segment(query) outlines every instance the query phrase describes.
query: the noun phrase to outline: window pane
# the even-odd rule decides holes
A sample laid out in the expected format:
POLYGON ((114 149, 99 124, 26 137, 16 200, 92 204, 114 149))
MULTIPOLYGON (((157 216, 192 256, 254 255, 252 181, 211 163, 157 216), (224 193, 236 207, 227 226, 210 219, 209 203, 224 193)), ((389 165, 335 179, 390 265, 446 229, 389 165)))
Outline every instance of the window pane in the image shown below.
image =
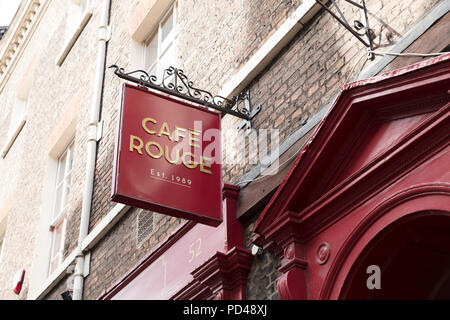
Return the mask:
POLYGON ((60 224, 56 226, 53 232, 54 241, 53 242, 52 258, 56 256, 61 250, 62 245, 63 227, 63 223, 60 223, 60 224))
POLYGON ((162 74, 159 74, 158 72, 157 65, 158 65, 157 63, 153 63, 149 69, 148 68, 148 72, 150 75, 154 75, 158 77, 158 80, 161 80, 162 74))
POLYGON ((51 260, 50 269, 50 274, 54 272, 58 266, 59 264, 59 255, 55 257, 51 260))
POLYGON ((73 142, 72 145, 68 148, 67 153, 67 162, 65 170, 65 175, 67 175, 70 171, 72 169, 73 159, 73 142))
POLYGON ((173 14, 171 13, 162 24, 161 29, 161 41, 163 41, 166 39, 173 29, 173 24, 174 26, 173 19, 173 14))
POLYGON ((66 158, 67 153, 65 153, 59 158, 58 163, 58 170, 57 179, 56 183, 58 184, 62 182, 64 178, 65 174, 66 163, 67 157, 66 158))
POLYGON ((55 199, 54 208, 53 219, 57 217, 59 214, 62 208, 60 207, 62 207, 61 202, 62 204, 62 193, 63 185, 60 185, 55 191, 55 199))
POLYGON ((171 43, 163 53, 160 58, 159 65, 161 71, 171 66, 176 66, 175 47, 173 43, 171 43))
POLYGON ((61 202, 61 210, 65 210, 64 209, 67 203, 68 195, 70 191, 70 185, 71 175, 69 174, 66 178, 64 183, 63 186, 63 194, 61 202))
POLYGON ((164 70, 171 66, 176 66, 175 41, 175 26, 175 8, 172 8, 158 26, 158 28, 150 38, 146 42, 144 49, 144 68, 148 73, 157 76, 159 80, 163 75, 164 70))
POLYGON ((70 175, 72 167, 73 161, 72 151, 73 147, 73 142, 72 142, 58 161, 58 169, 56 185, 55 190, 55 202, 53 218, 56 218, 61 212, 63 210, 66 203, 67 195, 70 189, 70 175))
POLYGON ((152 65, 153 64, 156 62, 157 58, 157 49, 158 45, 157 36, 154 36, 152 40, 148 44, 145 49, 145 66, 148 71, 152 65))

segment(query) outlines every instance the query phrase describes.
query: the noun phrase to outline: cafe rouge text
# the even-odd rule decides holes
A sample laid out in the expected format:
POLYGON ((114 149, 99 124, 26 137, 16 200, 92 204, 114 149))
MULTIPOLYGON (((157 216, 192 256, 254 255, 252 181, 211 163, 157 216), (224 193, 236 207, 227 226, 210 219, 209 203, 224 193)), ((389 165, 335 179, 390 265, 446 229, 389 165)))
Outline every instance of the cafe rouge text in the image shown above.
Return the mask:
POLYGON ((129 151, 148 156, 154 159, 163 159, 171 164, 183 164, 186 168, 191 169, 199 168, 200 172, 208 174, 212 174, 210 169, 212 158, 200 155, 199 161, 196 161, 196 154, 195 149, 201 150, 200 141, 203 133, 194 129, 189 129, 178 126, 174 127, 172 133, 167 122, 162 122, 160 125, 157 120, 151 117, 147 117, 142 120, 141 124, 144 135, 137 136, 133 135, 129 135, 129 151), (164 137, 167 143, 163 145, 164 141, 156 142, 154 137, 164 137), (178 143, 171 148, 170 143, 178 143), (187 145, 187 151, 185 150, 187 145), (182 143, 187 141, 187 143, 182 143))
POLYGON ((220 128, 220 114, 137 87, 125 84, 123 88, 115 155, 113 181, 112 200, 118 202, 153 211, 216 226, 222 221, 221 139, 220 128), (215 133, 207 139, 203 138, 206 131, 215 133))

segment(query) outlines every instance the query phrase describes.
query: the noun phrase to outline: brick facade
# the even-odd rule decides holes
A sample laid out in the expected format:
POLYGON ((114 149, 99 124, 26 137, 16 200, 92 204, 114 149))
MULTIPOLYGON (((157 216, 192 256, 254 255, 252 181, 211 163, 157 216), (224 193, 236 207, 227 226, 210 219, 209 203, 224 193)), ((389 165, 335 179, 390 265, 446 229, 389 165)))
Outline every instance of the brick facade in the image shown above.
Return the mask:
MULTIPOLYGON (((100 20, 101 1, 92 1, 92 16, 60 68, 54 62, 62 47, 67 10, 61 1, 50 1, 16 66, 0 94, 0 145, 5 144, 16 88, 35 55, 36 60, 27 108, 27 122, 5 158, 0 160, 0 184, 7 187, 0 188, 0 207, 10 196, 5 242, 0 269, 0 299, 26 299, 31 274, 27 273, 24 288, 18 298, 10 288, 13 274, 21 267, 32 271, 33 258, 38 254, 37 239, 44 215, 47 174, 49 141, 69 108, 76 108, 75 151, 70 195, 67 207, 67 224, 63 257, 68 258, 77 246, 85 175, 87 131, 95 67, 97 28, 100 20)), ((325 11, 321 9, 248 85, 253 105, 262 104, 262 110, 252 122, 253 129, 278 129, 281 143, 334 98, 343 84, 357 76, 362 69, 372 63, 361 57, 366 54, 363 46, 325 11)), ((216 1, 187 0, 178 2, 177 21, 178 30, 177 47, 178 65, 198 87, 217 92, 235 75, 304 1, 295 0, 245 1, 230 0, 216 1)), ((84 299, 96 299, 105 290, 115 283, 148 252, 176 228, 184 220, 156 214, 153 232, 141 246, 136 243, 136 209, 127 212, 91 250, 90 273, 85 279, 84 299)), ((101 118, 103 122, 103 135, 98 144, 90 229, 95 229, 116 204, 109 200, 110 195, 117 113, 120 102, 120 85, 122 81, 106 68, 102 95, 101 118)), ((398 41, 437 4, 439 0, 392 1, 367 1, 369 24, 375 36, 374 41, 377 50, 386 50, 398 41)), ((129 33, 129 22, 140 2, 111 0, 110 21, 112 36, 107 45, 106 67, 116 64, 128 71, 131 65, 133 41, 129 33)), ((279 264, 271 254, 265 252, 255 258, 248 277, 247 297, 251 299, 277 299, 276 282, 279 264)), ((241 164, 224 164, 223 179, 225 183, 236 184, 255 164, 249 162, 255 155, 250 153, 241 164)), ((251 231, 260 211, 256 211, 244 220, 246 246, 250 248, 251 231)), ((67 276, 47 294, 46 299, 60 299, 60 294, 69 284, 71 277, 67 276)), ((222 121, 222 129, 235 128, 241 120, 228 115, 222 121)), ((442 44, 433 46, 418 46, 416 50, 441 50, 447 45, 436 38, 430 42, 442 44)), ((359 20, 359 10, 343 3, 343 12, 347 17, 356 16, 359 20)), ((233 138, 240 133, 225 137, 224 152, 231 152, 233 138)), ((392 63, 399 67, 407 64, 411 61, 398 58, 392 63)))

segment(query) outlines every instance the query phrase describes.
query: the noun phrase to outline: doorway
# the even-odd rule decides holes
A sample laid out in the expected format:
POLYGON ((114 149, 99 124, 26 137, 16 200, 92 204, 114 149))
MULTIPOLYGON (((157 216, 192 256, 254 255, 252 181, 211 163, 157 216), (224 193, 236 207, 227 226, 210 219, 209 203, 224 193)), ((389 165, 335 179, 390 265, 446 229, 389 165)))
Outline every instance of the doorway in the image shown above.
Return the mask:
POLYGON ((430 299, 450 299, 450 212, 426 211, 419 214, 410 215, 400 219, 387 227, 382 231, 368 244, 352 267, 345 281, 339 298, 354 300, 399 300, 430 299), (376 273, 379 266, 379 274, 376 273))

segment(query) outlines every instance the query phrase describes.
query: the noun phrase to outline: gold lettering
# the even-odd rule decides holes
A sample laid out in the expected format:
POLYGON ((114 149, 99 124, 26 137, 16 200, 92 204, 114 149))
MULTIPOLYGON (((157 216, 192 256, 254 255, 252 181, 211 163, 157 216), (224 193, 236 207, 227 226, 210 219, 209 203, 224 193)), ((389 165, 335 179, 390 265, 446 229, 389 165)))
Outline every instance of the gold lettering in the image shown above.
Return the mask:
POLYGON ((159 131, 158 135, 160 138, 162 134, 166 135, 169 139, 169 140, 173 140, 172 139, 169 129, 168 124, 165 122, 164 121, 159 131))
POLYGON ((204 173, 211 174, 213 173, 209 170, 205 169, 205 167, 210 168, 211 168, 211 163, 206 163, 205 160, 209 162, 213 160, 210 158, 201 156, 200 167, 200 171, 204 173))
POLYGON ((145 148, 146 151, 149 156, 153 158, 158 159, 163 155, 163 150, 160 144, 159 144, 156 142, 150 141, 146 143, 145 148), (157 155, 153 154, 150 150, 150 148, 152 145, 156 147, 157 148, 159 152, 157 155))
POLYGON ((201 134, 201 132, 194 130, 190 129, 189 132, 189 145, 194 147, 201 148, 200 145, 197 144, 193 141, 198 141, 200 140, 193 136, 196 135, 200 136, 201 134))
POLYGON ((175 160, 170 159, 169 154, 169 150, 168 146, 165 146, 165 157, 166 159, 169 163, 174 164, 178 163, 179 159, 179 151, 181 150, 174 150, 176 151, 176 155, 175 160))
POLYGON ((132 135, 130 135, 130 142, 129 151, 132 152, 135 148, 138 152, 138 153, 142 155, 143 153, 142 154, 143 143, 142 139, 136 136, 132 135), (137 145, 133 142, 135 141, 138 141, 139 143, 139 145, 137 145))
POLYGON ((155 124, 158 122, 155 119, 151 118, 147 117, 149 118, 144 118, 142 121, 142 126, 144 130, 145 131, 150 134, 155 134, 156 132, 156 131, 148 129, 146 125, 148 121, 149 122, 153 122, 151 123, 155 124))
POLYGON ((197 167, 198 164, 194 161, 194 155, 192 153, 188 152, 187 152, 183 154, 182 159, 183 164, 188 168, 192 169, 197 167), (192 157, 191 158, 192 162, 187 162, 186 160, 186 156, 192 157))
POLYGON ((185 129, 181 127, 176 126, 175 128, 174 135, 174 141, 178 142, 180 136, 184 138, 186 137, 185 133, 179 131, 183 131, 186 132, 186 129, 185 129))
MULTIPOLYGON (((183 153, 179 148, 171 150, 169 146, 153 141, 144 142, 144 139, 134 135, 130 135, 129 150, 131 153, 135 150, 141 155, 143 155, 143 148, 145 148, 145 153, 150 157, 156 159, 164 157, 167 162, 171 164, 177 164, 181 161, 186 168, 191 169, 199 168, 200 172, 207 174, 213 174, 211 169, 212 165, 212 159, 208 157, 200 156, 199 162, 196 161, 197 157, 195 156, 193 151, 183 153)), ((155 131, 151 129, 151 124, 156 125, 158 122, 155 118, 147 117, 143 119, 141 124, 143 129, 146 133, 160 137, 165 134, 171 141, 179 142, 180 138, 188 139, 190 147, 201 148, 201 131, 175 126, 175 130, 171 133, 167 122, 163 122, 159 130, 157 130, 158 126, 154 127, 155 131)))

